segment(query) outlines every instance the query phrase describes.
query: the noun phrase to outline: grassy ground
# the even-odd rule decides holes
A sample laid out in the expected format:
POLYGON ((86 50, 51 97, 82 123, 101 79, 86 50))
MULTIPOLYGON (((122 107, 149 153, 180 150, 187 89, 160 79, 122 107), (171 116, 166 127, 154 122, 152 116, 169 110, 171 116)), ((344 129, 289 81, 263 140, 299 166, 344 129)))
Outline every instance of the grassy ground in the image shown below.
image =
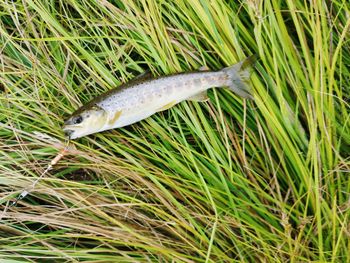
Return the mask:
POLYGON ((349 113, 350 81, 350 5, 347 0, 325 1, 262 0, 230 1, 213 0, 145 1, 88 1, 6 0, 0 2, 0 202, 0 259, 5 260, 43 262, 279 262, 349 262, 350 241, 350 117, 349 113), (11 200, 33 183, 63 147, 64 139, 61 129, 63 119, 85 102, 149 69, 155 75, 194 70, 204 65, 217 70, 255 53, 260 55, 252 81, 255 101, 246 101, 225 90, 210 90, 210 102, 202 103, 186 102, 129 127, 80 138, 54 168, 39 182, 31 193, 14 207, 9 206, 11 200))

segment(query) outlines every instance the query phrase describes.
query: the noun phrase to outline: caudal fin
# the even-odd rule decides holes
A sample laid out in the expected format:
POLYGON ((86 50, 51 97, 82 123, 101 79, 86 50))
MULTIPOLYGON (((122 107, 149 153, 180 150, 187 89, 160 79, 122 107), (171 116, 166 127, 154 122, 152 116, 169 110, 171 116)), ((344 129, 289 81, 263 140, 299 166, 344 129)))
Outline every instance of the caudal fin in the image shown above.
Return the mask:
POLYGON ((230 89, 231 90, 240 96, 244 98, 250 99, 254 99, 251 92, 251 86, 249 82, 252 68, 257 59, 257 55, 254 55, 247 58, 232 66, 222 69, 222 72, 226 73, 228 76, 228 80, 229 78, 227 85, 230 89))

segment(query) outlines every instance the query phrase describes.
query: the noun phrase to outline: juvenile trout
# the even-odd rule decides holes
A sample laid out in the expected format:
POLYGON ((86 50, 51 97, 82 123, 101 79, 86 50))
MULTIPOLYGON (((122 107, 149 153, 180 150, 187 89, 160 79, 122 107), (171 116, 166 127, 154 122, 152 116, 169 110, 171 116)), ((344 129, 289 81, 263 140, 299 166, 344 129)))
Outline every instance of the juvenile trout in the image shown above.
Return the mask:
POLYGON ((66 135, 70 139, 75 139, 87 135, 107 130, 121 127, 129 125, 144 119, 160 111, 168 109, 184 100, 203 101, 207 100, 207 89, 215 87, 227 87, 240 96, 244 98, 252 99, 250 92, 250 87, 248 81, 250 77, 250 69, 254 60, 253 56, 248 58, 234 65, 218 71, 203 71, 177 74, 161 77, 154 79, 136 79, 109 91, 97 97, 76 111, 65 121, 63 129, 66 135))

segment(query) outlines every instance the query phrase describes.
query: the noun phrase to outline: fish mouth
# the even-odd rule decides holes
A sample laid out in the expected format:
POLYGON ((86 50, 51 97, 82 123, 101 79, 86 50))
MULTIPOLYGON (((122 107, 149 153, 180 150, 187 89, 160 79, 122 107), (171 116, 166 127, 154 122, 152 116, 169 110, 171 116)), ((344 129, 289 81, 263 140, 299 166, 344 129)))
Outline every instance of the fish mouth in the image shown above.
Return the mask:
POLYGON ((63 125, 62 129, 64 133, 65 137, 67 137, 69 140, 72 139, 72 136, 75 131, 75 130, 71 128, 75 128, 71 125, 63 125))
POLYGON ((74 132, 73 130, 63 128, 64 133, 67 138, 70 139, 71 139, 72 135, 74 132))

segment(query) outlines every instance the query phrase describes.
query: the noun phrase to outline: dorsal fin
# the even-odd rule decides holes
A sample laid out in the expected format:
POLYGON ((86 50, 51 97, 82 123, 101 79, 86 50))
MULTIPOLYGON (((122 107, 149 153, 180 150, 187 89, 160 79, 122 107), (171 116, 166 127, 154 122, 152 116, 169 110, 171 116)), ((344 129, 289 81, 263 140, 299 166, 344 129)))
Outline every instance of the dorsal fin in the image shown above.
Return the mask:
POLYGON ((152 75, 149 69, 147 69, 147 70, 140 74, 136 76, 132 79, 129 81, 139 81, 146 80, 152 78, 152 75))

